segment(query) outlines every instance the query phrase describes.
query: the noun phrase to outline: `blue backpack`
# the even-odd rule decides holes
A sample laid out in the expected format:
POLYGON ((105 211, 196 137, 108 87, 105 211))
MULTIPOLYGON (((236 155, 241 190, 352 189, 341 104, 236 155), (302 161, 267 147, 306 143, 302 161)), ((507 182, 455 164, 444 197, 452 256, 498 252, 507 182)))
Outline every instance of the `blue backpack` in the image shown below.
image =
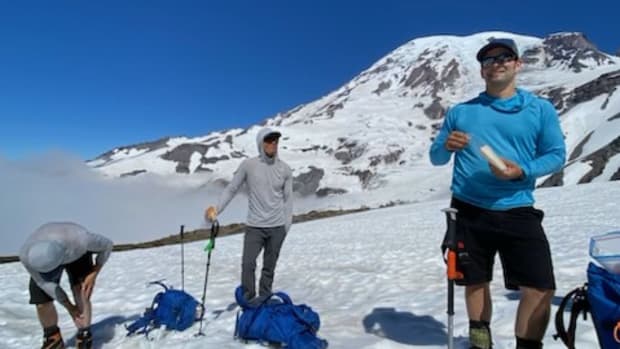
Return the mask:
POLYGON ((285 344, 287 349, 325 349, 328 345, 327 341, 319 338, 316 335, 320 325, 319 315, 305 304, 294 305, 288 295, 283 292, 274 293, 259 305, 253 306, 248 303, 243 296, 243 287, 238 287, 235 292, 235 298, 241 309, 237 314, 235 330, 235 337, 242 340, 252 340, 261 342, 278 343, 285 344))
POLYGON ((590 263, 588 267, 588 278, 587 293, 593 322, 595 326, 599 343, 602 349, 620 348, 620 275, 613 274, 602 268, 590 263))
POLYGON ((163 325, 168 330, 182 331, 190 327, 197 320, 198 314, 202 314, 203 311, 198 312, 198 307, 203 307, 196 299, 184 291, 170 288, 160 282, 153 282, 150 284, 157 284, 163 287, 164 291, 157 293, 153 300, 151 307, 146 309, 145 314, 130 325, 126 327, 129 336, 135 333, 143 333, 148 336, 148 332, 154 328, 158 328, 163 325))
POLYGON ((564 297, 556 313, 555 323, 557 332, 554 338, 561 339, 568 348, 574 348, 577 319, 581 313, 585 318, 587 313, 590 313, 597 335, 599 343, 601 349, 615 349, 620 348, 620 230, 606 234, 592 237, 590 243, 590 255, 597 263, 590 262, 587 271, 588 282, 583 286, 573 290, 564 297), (570 315, 569 326, 565 329, 563 315, 570 305, 570 315))

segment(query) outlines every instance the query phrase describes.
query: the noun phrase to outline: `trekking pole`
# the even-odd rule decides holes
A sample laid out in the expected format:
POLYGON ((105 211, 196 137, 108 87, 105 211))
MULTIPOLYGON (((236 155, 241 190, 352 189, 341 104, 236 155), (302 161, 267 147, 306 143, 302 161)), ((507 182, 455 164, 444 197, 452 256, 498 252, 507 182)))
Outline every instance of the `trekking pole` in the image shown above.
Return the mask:
POLYGON ((216 220, 212 222, 211 229, 210 237, 204 249, 207 253, 207 260, 203 290, 201 301, 202 307, 202 313, 200 318, 200 322, 199 331, 195 336, 204 336, 204 333, 202 331, 203 321, 206 309, 205 305, 206 289, 208 280, 208 276, 210 265, 211 253, 215 246, 215 239, 219 232, 219 222, 216 220))
POLYGON ((445 256, 447 264, 447 304, 448 326, 448 348, 453 349, 454 347, 453 337, 454 327, 454 290, 455 280, 463 278, 463 274, 457 269, 457 260, 456 221, 458 210, 453 208, 447 208, 442 210, 446 214, 447 222, 447 231, 446 238, 447 256, 445 256))
POLYGON ((184 292, 184 225, 181 225, 180 228, 180 232, 181 252, 181 273, 182 289, 184 292))

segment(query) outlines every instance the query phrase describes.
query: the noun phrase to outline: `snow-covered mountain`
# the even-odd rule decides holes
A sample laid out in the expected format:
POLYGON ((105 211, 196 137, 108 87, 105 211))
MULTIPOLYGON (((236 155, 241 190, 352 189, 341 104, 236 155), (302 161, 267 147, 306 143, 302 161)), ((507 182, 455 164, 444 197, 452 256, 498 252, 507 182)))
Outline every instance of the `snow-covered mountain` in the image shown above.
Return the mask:
POLYGON ((148 173, 168 177, 171 183, 191 186, 221 184, 229 180, 241 161, 256 154, 255 133, 265 124, 283 132, 279 155, 292 166, 295 178, 294 191, 301 196, 334 197, 341 195, 363 195, 370 206, 386 203, 371 199, 387 197, 373 193, 391 193, 394 201, 414 201, 432 198, 447 191, 451 167, 432 168, 428 158, 428 149, 442 122, 447 107, 477 95, 484 87, 474 53, 492 37, 511 37, 518 43, 525 65, 519 76, 519 85, 550 99, 559 111, 568 149, 568 163, 560 173, 540 180, 540 185, 549 186, 616 180, 620 178, 620 92, 616 93, 620 80, 620 58, 600 51, 580 33, 557 33, 544 38, 524 36, 502 32, 485 32, 465 37, 439 36, 419 38, 406 43, 381 59, 343 86, 322 98, 268 118, 261 124, 245 129, 225 130, 194 138, 176 137, 116 148, 90 161, 89 165, 112 178, 134 176, 138 179, 148 173), (446 183, 440 189, 436 183, 446 183))

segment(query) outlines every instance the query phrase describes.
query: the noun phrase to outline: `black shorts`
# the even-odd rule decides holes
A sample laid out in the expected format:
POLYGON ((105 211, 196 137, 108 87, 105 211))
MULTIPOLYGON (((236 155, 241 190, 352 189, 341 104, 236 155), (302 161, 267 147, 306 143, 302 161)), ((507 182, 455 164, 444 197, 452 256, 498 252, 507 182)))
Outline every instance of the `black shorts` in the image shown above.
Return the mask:
POLYGON ((543 212, 532 207, 522 207, 501 211, 483 209, 453 198, 451 207, 458 209, 456 229, 458 239, 459 235, 464 243, 464 248, 469 257, 459 260, 459 266, 464 275, 464 279, 456 281, 460 285, 473 285, 492 281, 495 256, 498 252, 503 269, 505 288, 515 290, 521 286, 542 289, 556 289, 553 271, 553 267, 549 245, 542 226, 543 212))
MULTIPOLYGON (((94 270, 94 265, 91 251, 86 253, 75 261, 60 267, 66 271, 69 277, 69 282, 72 287, 83 282, 84 278, 94 270)), ((30 304, 41 304, 50 302, 54 300, 45 291, 40 288, 32 278, 30 278, 29 288, 30 294, 30 304)), ((62 274, 63 273, 59 273, 56 279, 48 281, 60 282, 62 274)))

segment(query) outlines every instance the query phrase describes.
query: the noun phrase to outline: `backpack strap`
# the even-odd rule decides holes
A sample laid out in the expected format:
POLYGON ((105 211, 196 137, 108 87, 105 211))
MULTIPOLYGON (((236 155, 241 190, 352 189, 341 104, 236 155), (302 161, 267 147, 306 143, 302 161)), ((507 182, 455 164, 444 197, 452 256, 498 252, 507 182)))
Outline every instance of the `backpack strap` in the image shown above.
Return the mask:
POLYGON ((156 280, 158 281, 153 281, 148 283, 148 285, 159 285, 164 288, 165 291, 168 291, 169 287, 164 284, 163 281, 164 280, 156 280))
MULTIPOLYGON (((150 307, 146 309, 143 315, 128 326, 125 326, 128 332, 126 336, 129 336, 135 333, 140 334, 144 333, 148 339, 148 333, 152 328, 149 327, 153 324, 151 323, 156 319, 154 307, 157 305, 162 294, 160 291, 154 298, 150 307)), ((147 285, 159 285, 163 287, 167 292, 168 288, 161 280, 157 281, 152 281, 147 285)))
POLYGON ((301 322, 309 329, 314 333, 318 332, 318 328, 315 328, 315 326, 307 321, 305 317, 300 313, 302 312, 297 305, 293 307, 293 312, 296 318, 301 322))
POLYGON ((273 298, 277 297, 281 299, 283 303, 288 304, 292 304, 292 300, 286 293, 282 292, 276 292, 271 294, 263 300, 258 304, 253 305, 248 302, 243 295, 243 290, 242 286, 238 286, 235 291, 235 297, 236 301, 242 309, 253 308, 257 308, 263 305, 273 298))
POLYGON ((264 303, 273 298, 276 296, 281 299, 284 303, 285 304, 293 304, 291 298, 285 293, 280 291, 278 292, 273 293, 262 303, 264 303))
POLYGON ((559 337, 565 345, 570 349, 575 349, 575 343, 576 321, 579 314, 583 312, 584 319, 587 319, 587 314, 590 310, 590 306, 587 297, 587 283, 571 291, 563 298, 556 313, 555 320, 556 334, 552 336, 556 341, 559 337), (563 316, 566 307, 569 301, 572 301, 571 313, 568 330, 564 327, 564 321, 563 316))
POLYGON ((286 293, 282 292, 276 292, 270 296, 267 300, 268 300, 276 296, 282 300, 285 304, 289 305, 293 305, 292 308, 294 316, 302 323, 308 328, 314 332, 318 331, 318 328, 314 328, 313 324, 309 323, 303 315, 300 306, 294 305, 291 299, 286 293))
POLYGON ((128 326, 126 325, 125 327, 128 332, 126 336, 133 335, 135 333, 140 334, 144 333, 148 338, 148 332, 150 331, 149 327, 155 318, 155 311, 151 308, 147 308, 144 314, 138 319, 128 326))

